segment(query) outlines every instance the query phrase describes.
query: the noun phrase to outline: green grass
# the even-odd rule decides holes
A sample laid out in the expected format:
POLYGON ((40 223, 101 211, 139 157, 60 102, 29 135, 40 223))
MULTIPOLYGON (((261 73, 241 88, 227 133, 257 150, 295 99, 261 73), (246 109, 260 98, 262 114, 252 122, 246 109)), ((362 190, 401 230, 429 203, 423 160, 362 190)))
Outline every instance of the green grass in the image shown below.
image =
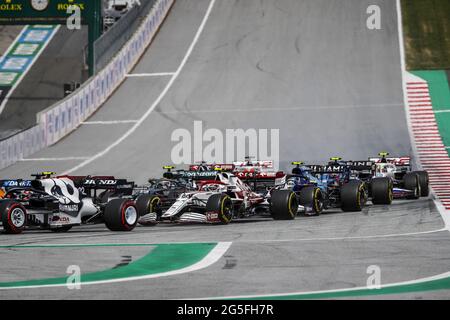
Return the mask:
POLYGON ((450 69, 450 0, 401 0, 402 7, 403 23, 405 42, 406 60, 407 70, 450 69))

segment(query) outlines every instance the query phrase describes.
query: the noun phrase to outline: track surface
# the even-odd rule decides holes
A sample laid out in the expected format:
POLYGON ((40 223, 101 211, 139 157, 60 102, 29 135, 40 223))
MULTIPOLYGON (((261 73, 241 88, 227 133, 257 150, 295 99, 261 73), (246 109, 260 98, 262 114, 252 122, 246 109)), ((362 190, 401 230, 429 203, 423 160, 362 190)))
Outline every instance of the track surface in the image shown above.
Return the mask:
MULTIPOLYGON (((141 184, 150 176, 161 174, 161 165, 170 162, 171 134, 177 127, 192 130, 194 120, 203 120, 204 129, 280 128, 280 160, 323 161, 331 155, 343 155, 348 158, 364 158, 381 150, 392 150, 400 154, 408 154, 411 150, 402 99, 402 87, 395 1, 326 0, 304 1, 223 1, 217 0, 203 31, 184 67, 156 108, 128 138, 103 156, 75 170, 74 174, 112 174, 132 178, 141 184), (382 30, 372 31, 365 28, 367 6, 378 3, 382 10, 382 30)), ((85 287, 76 291, 62 288, 0 291, 0 298, 38 297, 63 298, 188 298, 346 288, 366 285, 368 265, 381 266, 383 283, 411 280, 449 271, 449 237, 441 218, 432 201, 427 199, 416 202, 398 202, 390 207, 371 207, 362 213, 334 212, 317 217, 301 217, 292 222, 256 221, 220 226, 158 226, 154 228, 137 228, 133 233, 121 234, 108 232, 101 226, 84 228, 63 235, 35 232, 13 237, 2 235, 4 244, 34 243, 137 243, 233 241, 232 245, 223 258, 207 269, 178 276, 141 281, 85 287)), ((161 30, 133 73, 175 72, 182 61, 206 13, 210 0, 177 0, 161 30)), ((108 102, 88 121, 139 120, 171 80, 171 76, 129 78, 108 102)), ((112 144, 132 127, 132 123, 116 124, 86 124, 56 145, 36 154, 32 158, 91 157, 112 144)), ((63 172, 81 164, 81 160, 61 161, 23 161, 0 172, 1 177, 25 176, 42 168, 63 172)), ((28 266, 47 264, 25 258, 28 266)), ((449 298, 447 291, 427 295, 449 298)), ((80 253, 80 262, 94 258, 80 253)), ((11 259, 9 269, 22 262, 11 259)), ((64 258, 60 263, 63 274, 67 264, 64 258)), ((8 275, 2 275, 1 281, 14 280, 8 275)), ((424 292, 412 297, 428 297, 424 292)), ((122 252, 117 252, 119 262, 122 252)))
POLYGON ((10 26, 2 25, 4 26, 0 26, 0 56, 4 55, 9 47, 14 41, 15 39, 20 33, 24 26, 10 26))

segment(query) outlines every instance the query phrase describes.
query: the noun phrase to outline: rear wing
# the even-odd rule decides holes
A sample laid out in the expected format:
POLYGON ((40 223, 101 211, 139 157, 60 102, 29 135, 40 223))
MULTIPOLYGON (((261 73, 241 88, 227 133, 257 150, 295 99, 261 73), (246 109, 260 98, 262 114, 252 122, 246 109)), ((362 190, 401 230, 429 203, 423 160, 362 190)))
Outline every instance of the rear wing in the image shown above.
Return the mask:
POLYGON ((117 179, 113 176, 58 176, 58 178, 67 178, 73 181, 76 187, 81 187, 90 190, 102 189, 115 190, 120 191, 125 194, 131 194, 135 185, 134 181, 129 181, 126 179, 117 179))
POLYGON ((212 170, 210 171, 200 171, 182 170, 178 170, 174 172, 171 172, 171 174, 170 178, 173 179, 194 180, 214 180, 217 176, 219 171, 212 170))
POLYGON ((213 171, 217 170, 224 171, 233 171, 234 169, 234 165, 232 164, 192 164, 191 166, 190 164, 188 171, 213 171))
POLYGON ((344 173, 350 171, 349 166, 341 164, 329 164, 327 165, 305 165, 305 167, 309 168, 310 172, 313 174, 334 173, 344 173))
MULTIPOLYGON (((383 158, 385 159, 387 163, 389 163, 393 164, 397 166, 405 166, 410 167, 410 157, 386 157, 388 158, 383 158)), ((369 160, 375 163, 381 163, 383 159, 382 157, 370 157, 369 160)))
POLYGON ((345 161, 345 165, 347 165, 352 172, 361 175, 372 175, 375 169, 375 163, 372 161, 363 160, 359 161, 345 161))
POLYGON ((276 171, 263 172, 251 171, 240 171, 242 172, 236 171, 238 172, 234 172, 235 176, 236 176, 242 180, 266 180, 271 181, 277 179, 285 177, 285 173, 281 171, 276 172, 276 171))
POLYGON ((253 168, 257 168, 260 170, 274 170, 274 162, 271 160, 248 160, 246 161, 239 161, 233 162, 236 171, 240 171, 245 170, 243 171, 253 168))

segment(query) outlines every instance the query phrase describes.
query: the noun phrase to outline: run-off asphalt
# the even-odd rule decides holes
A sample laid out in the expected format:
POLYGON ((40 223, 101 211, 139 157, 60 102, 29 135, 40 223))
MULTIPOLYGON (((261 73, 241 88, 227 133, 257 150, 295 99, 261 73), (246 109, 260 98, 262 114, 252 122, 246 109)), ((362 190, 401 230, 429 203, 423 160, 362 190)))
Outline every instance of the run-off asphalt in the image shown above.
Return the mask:
MULTIPOLYGON (((176 128, 192 129, 194 120, 202 120, 204 128, 231 129, 280 129, 280 159, 285 169, 291 160, 324 161, 331 155, 359 160, 383 150, 400 155, 410 154, 411 149, 403 104, 402 84, 395 1, 311 1, 225 1, 217 0, 198 42, 184 67, 161 102, 136 131, 105 155, 74 172, 74 174, 112 174, 129 178, 143 184, 149 176, 161 175, 161 165, 170 163, 171 135, 176 128), (366 29, 367 6, 378 4, 382 11, 382 30, 366 29)), ((15 237, 1 236, 6 242, 17 243, 30 236, 32 242, 45 238, 44 242, 114 242, 235 241, 223 258, 208 269, 174 277, 85 288, 74 293, 63 289, 48 289, 0 292, 1 297, 28 296, 121 298, 126 291, 129 298, 177 298, 266 293, 341 288, 365 285, 367 266, 374 264, 382 268, 382 282, 411 280, 448 271, 448 232, 369 239, 329 240, 297 242, 292 239, 324 238, 413 233, 440 229, 444 226, 432 202, 426 200, 417 203, 401 202, 390 208, 370 208, 369 213, 331 213, 317 218, 301 217, 290 223, 269 221, 234 224, 220 227, 202 226, 159 226, 155 228, 139 228, 132 233, 112 234, 99 225, 94 235, 81 238, 37 233, 15 237), (237 261, 235 267, 223 269, 228 260, 237 261), (293 241, 266 242, 274 239, 293 241), (247 237, 253 241, 239 242, 247 237)), ((175 72, 181 62, 204 16, 210 1, 177 0, 161 30, 132 73, 175 72)), ((146 112, 169 81, 171 76, 145 78, 129 78, 115 94, 89 121, 137 120, 146 112)), ((103 150, 134 124, 128 123, 118 125, 83 125, 73 134, 54 146, 35 154, 32 158, 90 157, 103 150)), ((62 173, 83 161, 75 161, 21 162, 0 172, 1 177, 23 176, 48 167, 62 173)), ((79 227, 76 235, 84 235, 79 227)))

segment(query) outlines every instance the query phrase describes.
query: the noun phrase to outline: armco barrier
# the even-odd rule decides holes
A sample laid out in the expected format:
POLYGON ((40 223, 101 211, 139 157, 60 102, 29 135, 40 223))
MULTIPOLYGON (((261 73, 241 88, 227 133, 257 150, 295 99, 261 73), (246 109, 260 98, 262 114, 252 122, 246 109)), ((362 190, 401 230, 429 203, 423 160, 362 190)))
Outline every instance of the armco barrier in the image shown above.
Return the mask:
POLYGON ((61 101, 41 112, 37 116, 37 125, 0 142, 0 170, 42 149, 55 143, 75 129, 99 108, 114 91, 125 79, 126 74, 131 70, 138 61, 153 38, 175 0, 157 0, 154 6, 135 33, 104 69, 84 83, 82 87, 61 101))

